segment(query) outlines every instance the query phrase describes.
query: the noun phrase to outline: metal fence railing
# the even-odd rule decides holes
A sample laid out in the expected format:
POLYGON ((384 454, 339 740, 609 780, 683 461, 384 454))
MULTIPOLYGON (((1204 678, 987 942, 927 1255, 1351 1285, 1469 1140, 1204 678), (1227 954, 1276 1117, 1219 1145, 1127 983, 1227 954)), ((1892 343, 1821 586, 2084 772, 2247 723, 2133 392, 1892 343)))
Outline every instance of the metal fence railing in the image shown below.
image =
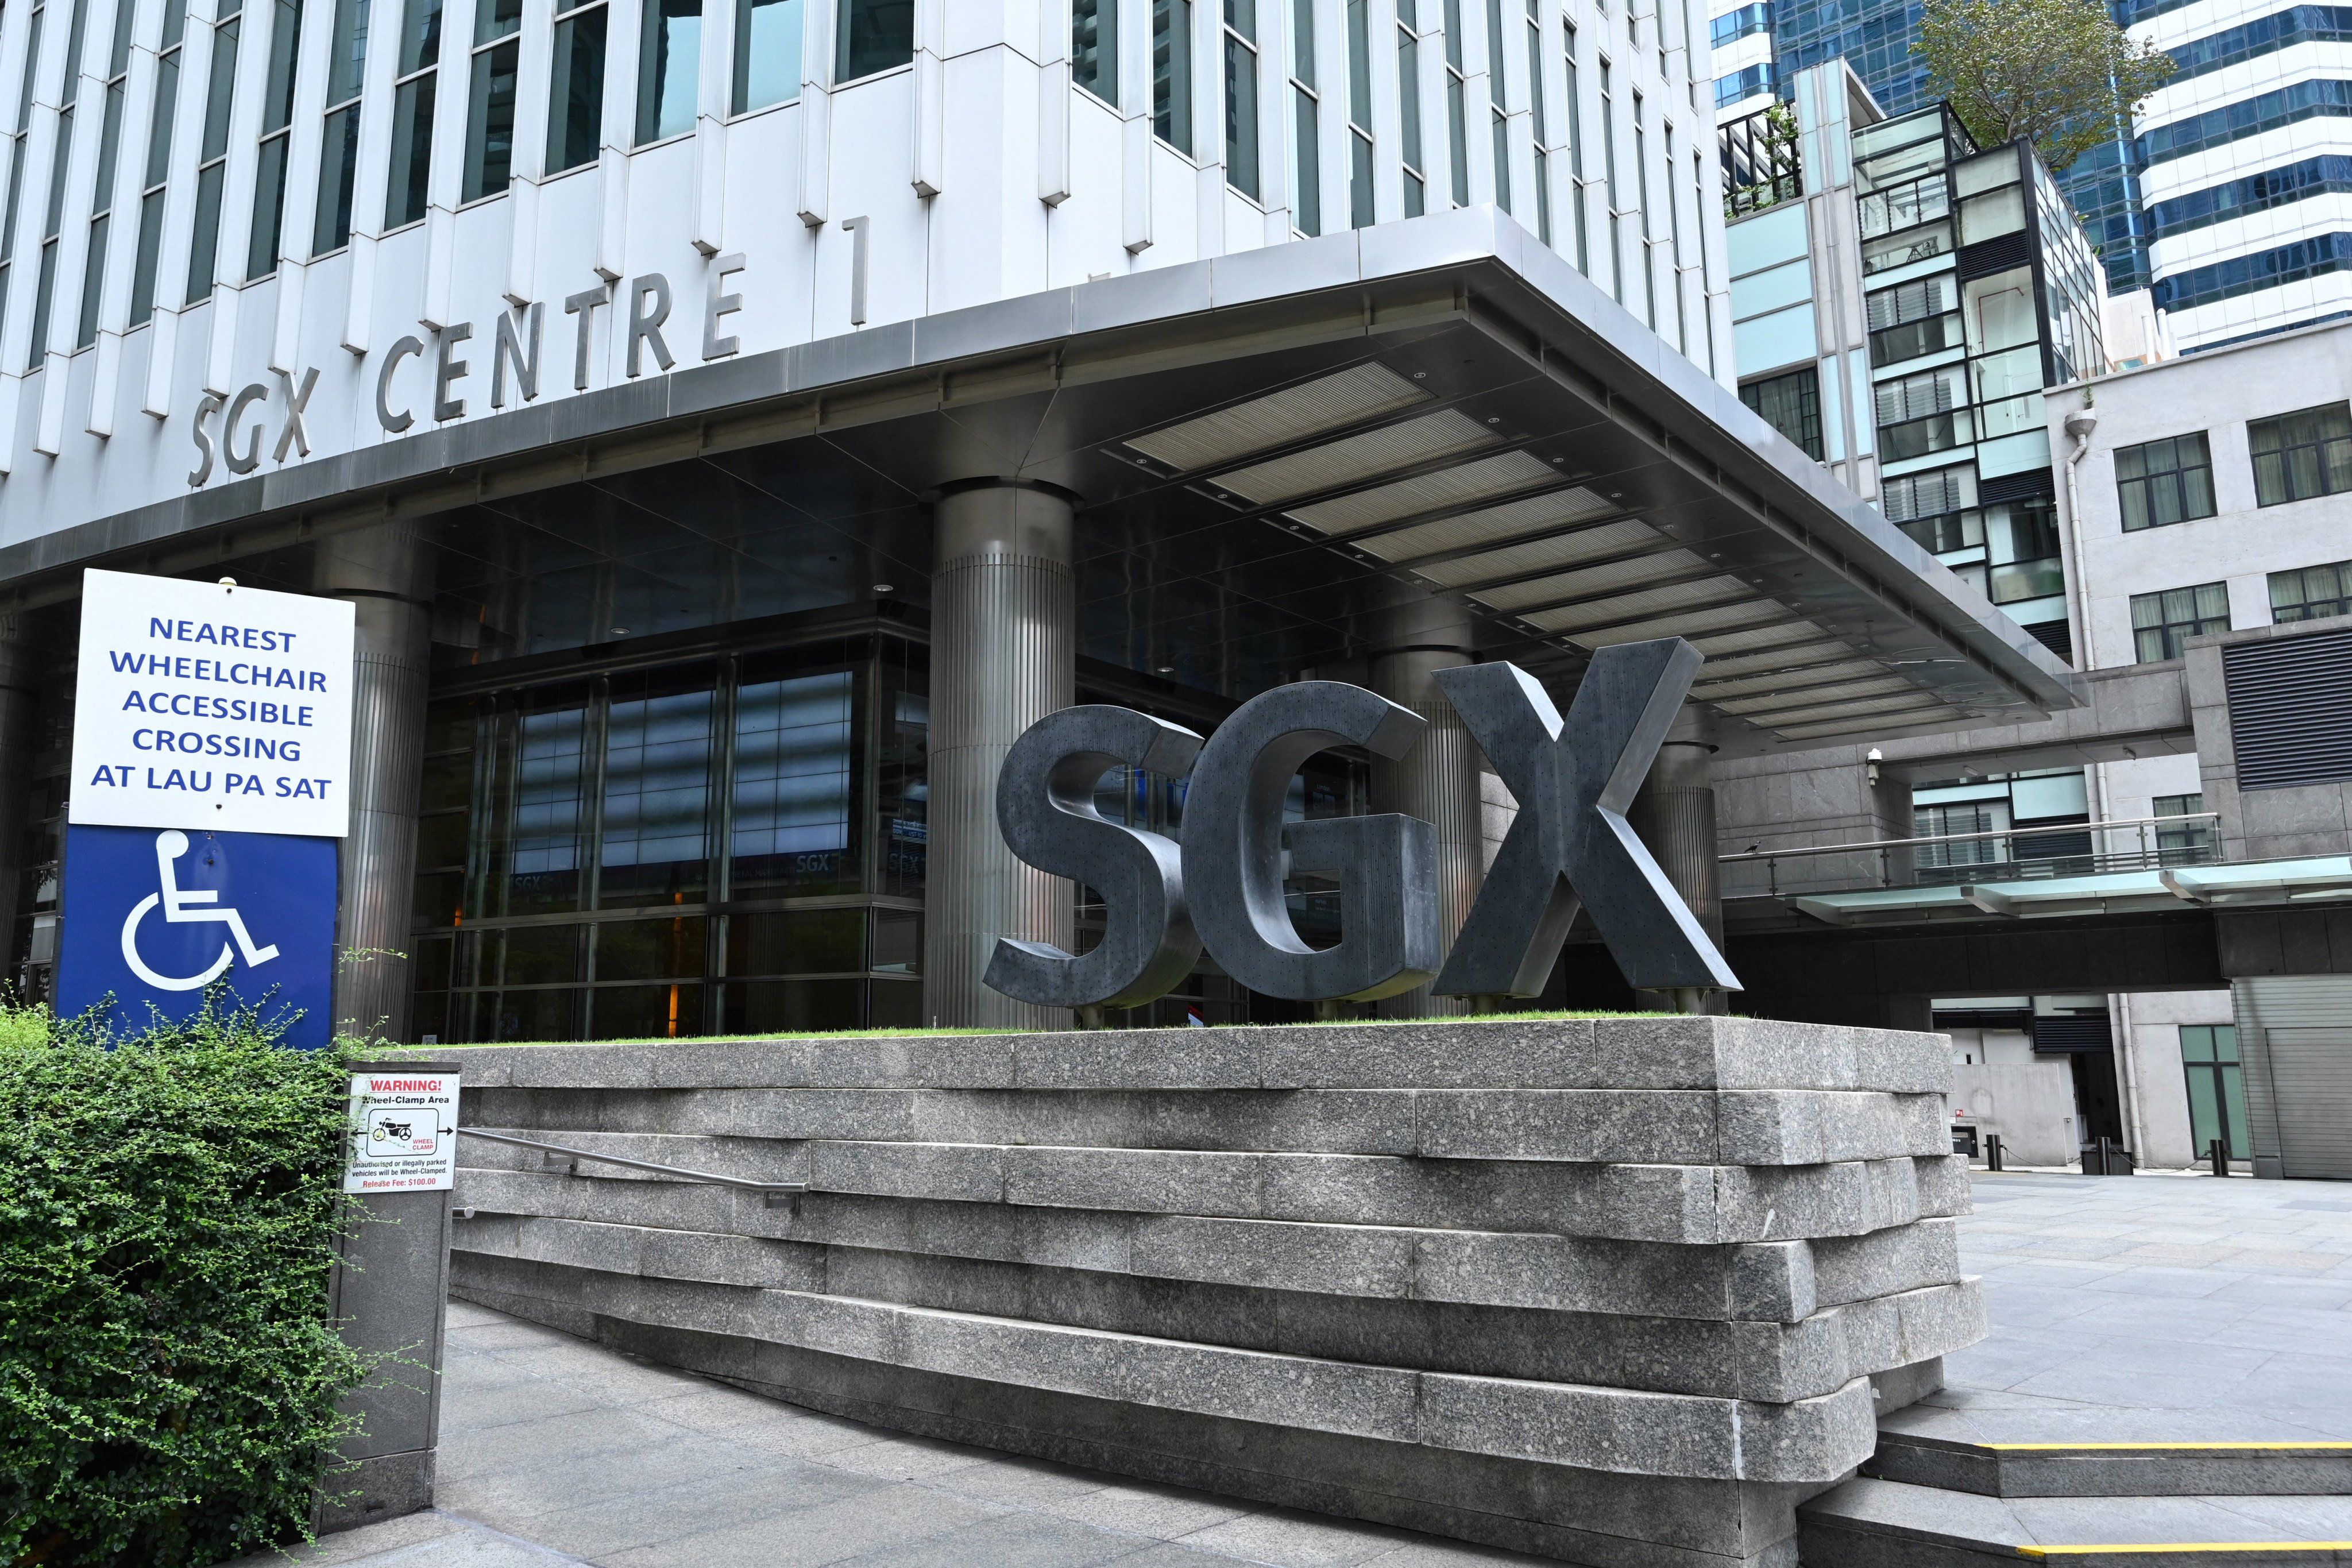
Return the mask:
POLYGON ((2210 864, 2219 859, 2214 830, 2218 813, 2190 815, 1753 850, 1720 857, 1722 898, 1732 898, 2074 877, 2101 873, 2210 864))

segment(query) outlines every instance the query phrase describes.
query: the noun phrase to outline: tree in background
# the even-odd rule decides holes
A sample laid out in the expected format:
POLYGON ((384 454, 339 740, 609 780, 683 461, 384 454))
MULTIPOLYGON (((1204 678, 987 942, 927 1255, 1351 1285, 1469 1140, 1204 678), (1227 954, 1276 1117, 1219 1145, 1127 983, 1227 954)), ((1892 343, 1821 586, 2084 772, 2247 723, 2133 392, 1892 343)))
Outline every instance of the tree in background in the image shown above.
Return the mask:
POLYGON ((1970 135, 1987 148, 2029 139, 2053 172, 2062 171, 2085 153, 2129 131, 2131 113, 2177 69, 2167 52, 2129 37, 2097 0, 1928 0, 1914 50, 1929 68, 1932 90, 1947 98, 1970 135))

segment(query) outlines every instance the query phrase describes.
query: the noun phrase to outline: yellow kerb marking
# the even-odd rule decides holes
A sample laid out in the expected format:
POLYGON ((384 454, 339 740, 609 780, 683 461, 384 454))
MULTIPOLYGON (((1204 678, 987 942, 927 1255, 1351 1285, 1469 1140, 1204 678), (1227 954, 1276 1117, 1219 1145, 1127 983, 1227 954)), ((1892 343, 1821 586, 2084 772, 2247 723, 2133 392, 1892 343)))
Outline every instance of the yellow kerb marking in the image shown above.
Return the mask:
POLYGON ((2165 1442, 1993 1443, 1974 1446, 1996 1451, 2080 1451, 2256 1450, 2298 1452, 2352 1452, 2352 1442, 2310 1442, 2170 1441, 2165 1442))
POLYGON ((2103 1553, 2273 1552, 2312 1552, 2352 1550, 2352 1542, 2273 1542, 2138 1543, 2036 1546, 2021 1544, 2014 1549, 2022 1556, 2032 1558, 2103 1553))

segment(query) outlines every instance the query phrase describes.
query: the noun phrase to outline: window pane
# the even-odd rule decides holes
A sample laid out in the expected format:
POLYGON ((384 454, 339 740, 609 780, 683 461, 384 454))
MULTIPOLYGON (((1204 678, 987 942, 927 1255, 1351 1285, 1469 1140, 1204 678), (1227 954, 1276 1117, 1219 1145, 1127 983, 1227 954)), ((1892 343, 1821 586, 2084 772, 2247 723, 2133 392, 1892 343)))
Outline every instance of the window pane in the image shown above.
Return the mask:
POLYGON ((1294 88, 1297 157, 1294 220, 1300 232, 1312 237, 1322 232, 1319 194, 1319 154, 1317 117, 1318 103, 1302 89, 1294 88))
POLYGON ((209 298, 214 286, 220 212, 226 163, 216 162, 201 172, 196 197, 189 268, 184 303, 192 305, 209 298))
POLYGON ((598 904, 612 907, 657 902, 700 902, 708 888, 709 823, 713 715, 711 673, 708 670, 614 679, 606 727, 598 904))
POLYGON ((370 0, 336 0, 329 59, 325 103, 331 107, 358 97, 362 89, 366 49, 370 0))
POLYGON ((575 13, 557 24, 553 40, 547 163, 550 174, 595 161, 600 144, 608 7, 602 5, 575 13))
POLYGON ((226 153, 234 85, 240 23, 232 19, 215 28, 200 162, 209 162, 226 153))
POLYGON ((841 0, 840 40, 836 66, 836 80, 845 82, 908 63, 912 58, 913 0, 841 0))
POLYGON ((89 238, 76 342, 77 349, 91 346, 95 342, 101 290, 103 282, 110 215, 101 215, 92 221, 89 238))
POLYGON ((701 23, 701 0, 645 0, 640 51, 636 143, 643 144, 682 133, 692 128, 697 114, 701 23))
POLYGON ((2208 1063, 2214 1059, 2213 1029, 2206 1026, 2185 1026, 2180 1027, 2180 1044, 2184 1061, 2191 1063, 2208 1063))
POLYGON ((247 281, 270 275, 277 268, 290 135, 282 133, 261 143, 256 180, 253 214, 246 270, 247 281))
POLYGON ((1417 41, 1410 32, 1400 28, 1398 41, 1400 113, 1400 138, 1402 159, 1409 169, 1416 172, 1423 169, 1419 96, 1420 89, 1417 41))
POLYGON ((2242 1067, 2232 1063, 2221 1066, 2217 1070, 2229 1140, 2228 1152, 2231 1158, 2252 1159, 2252 1151, 2242 1067))
POLYGON ((467 201, 503 192, 509 183, 519 43, 509 42, 474 55, 467 159, 461 200, 467 201))
POLYGON ((852 841, 853 799, 854 675, 842 670, 789 678, 749 681, 738 689, 730 855, 731 890, 739 898, 776 891, 813 892, 854 890, 861 880, 852 841))
POLYGON ((1192 7, 1191 0, 1153 0, 1153 109, 1155 134, 1189 156, 1192 150, 1192 7))
POLYGON ((349 241, 356 174, 359 104, 352 103, 329 115, 325 121, 312 247, 313 256, 338 249, 349 241))
POLYGON ((798 98, 802 78, 802 0, 740 0, 736 9, 736 32, 731 112, 739 113, 798 98))
POLYGON ((699 979, 705 972, 708 921, 697 916, 645 921, 606 921, 594 927, 593 978, 599 981, 621 979, 699 979))
POLYGON ((488 43, 519 31, 521 18, 521 0, 478 0, 475 15, 473 41, 477 45, 488 43))
POLYGON ((408 0, 404 16, 396 75, 403 77, 437 63, 442 16, 441 0, 408 0))
POLYGON ((1351 160, 1350 184, 1351 226, 1360 228, 1371 226, 1374 220, 1374 196, 1371 144, 1367 138, 1351 132, 1349 138, 1351 160))
POLYGON ((270 33, 269 59, 265 81, 261 130, 264 134, 284 129, 290 122, 299 38, 300 12, 296 0, 277 0, 270 33))
POLYGON ((142 197, 140 212, 140 226, 128 325, 135 328, 152 320, 156 276, 163 232, 165 193, 158 189, 142 197))
POLYGON ((729 920, 726 973, 730 977, 749 977, 861 973, 867 968, 866 911, 864 908, 733 915, 729 920))
POLYGON ((488 821, 478 825, 488 842, 477 855, 488 884, 473 901, 484 916, 546 912, 580 907, 585 815, 584 793, 587 723, 586 694, 575 688, 531 694, 530 710, 506 710, 498 716, 488 821))
POLYGON ((393 119, 393 145, 385 220, 386 227, 396 227, 423 219, 427 206, 430 153, 435 109, 436 73, 419 77, 401 86, 396 92, 393 119))
POLYGON ((1259 196, 1257 54, 1239 39, 1229 35, 1225 40, 1225 150, 1228 182, 1233 187, 1254 198, 1259 196))

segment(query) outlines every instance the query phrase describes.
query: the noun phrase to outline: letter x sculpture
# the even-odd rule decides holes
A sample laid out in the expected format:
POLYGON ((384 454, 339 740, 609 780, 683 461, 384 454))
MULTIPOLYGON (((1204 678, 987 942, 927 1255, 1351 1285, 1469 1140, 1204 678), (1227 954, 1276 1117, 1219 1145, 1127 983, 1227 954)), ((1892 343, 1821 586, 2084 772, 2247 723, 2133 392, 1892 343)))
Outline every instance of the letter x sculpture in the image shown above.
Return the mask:
POLYGON ((1640 989, 1739 988, 1739 982, 1623 815, 1645 777, 1703 658, 1687 641, 1667 638, 1605 647, 1595 653, 1564 721, 1538 682, 1508 662, 1438 670, 1434 676, 1520 808, 1433 990, 1440 994, 1539 994, 1579 909, 1587 909, 1628 983, 1640 989))

